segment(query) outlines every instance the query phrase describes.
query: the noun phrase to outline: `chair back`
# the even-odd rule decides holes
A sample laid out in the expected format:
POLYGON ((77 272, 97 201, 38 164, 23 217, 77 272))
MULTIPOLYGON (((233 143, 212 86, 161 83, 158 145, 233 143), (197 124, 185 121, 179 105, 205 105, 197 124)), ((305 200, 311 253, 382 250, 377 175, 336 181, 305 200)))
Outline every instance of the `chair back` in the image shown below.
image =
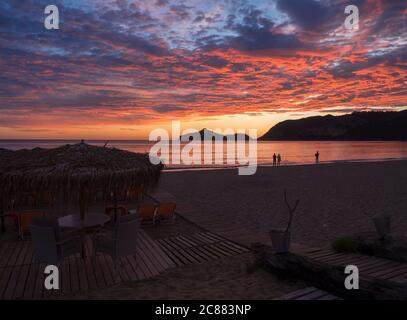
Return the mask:
POLYGON ((58 263, 59 259, 57 247, 57 243, 55 234, 55 230, 53 226, 45 226, 32 224, 30 227, 34 251, 34 258, 36 262, 44 263, 49 264, 54 264, 58 263))
POLYGON ((153 204, 143 204, 138 207, 137 212, 138 216, 144 221, 149 221, 154 219, 156 208, 153 204))
POLYGON ((116 229, 116 256, 120 258, 129 255, 136 253, 137 245, 137 237, 140 229, 141 219, 139 219, 137 214, 130 214, 125 216, 119 217, 117 222, 116 229))
POLYGON ((23 234, 27 232, 35 219, 40 217, 44 217, 45 216, 45 212, 37 210, 35 211, 28 211, 20 214, 20 233, 23 234))
POLYGON ((157 216, 161 219, 166 219, 164 220, 171 219, 174 217, 176 206, 176 204, 171 202, 167 202, 169 203, 162 203, 158 206, 157 211, 157 216))

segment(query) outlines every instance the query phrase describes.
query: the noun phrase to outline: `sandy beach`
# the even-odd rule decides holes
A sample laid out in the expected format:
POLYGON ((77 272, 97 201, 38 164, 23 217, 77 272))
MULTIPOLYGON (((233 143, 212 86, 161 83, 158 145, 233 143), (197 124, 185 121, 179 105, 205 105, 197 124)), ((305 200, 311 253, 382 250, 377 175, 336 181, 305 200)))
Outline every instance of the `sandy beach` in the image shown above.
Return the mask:
MULTIPOLYGON (((143 228, 152 239, 157 239, 192 234, 206 230, 210 231, 247 246, 255 242, 270 243, 268 232, 271 228, 285 228, 288 217, 282 194, 285 188, 292 203, 299 198, 300 203, 294 218, 292 229, 293 242, 300 245, 316 247, 326 246, 337 237, 375 230, 369 217, 385 213, 392 215, 392 226, 395 233, 402 234, 407 233, 407 199, 405 192, 407 185, 407 161, 390 161, 386 162, 342 163, 272 167, 260 167, 254 176, 238 176, 236 170, 215 170, 168 172, 163 173, 159 188, 152 196, 162 201, 171 200, 177 202, 177 212, 181 215, 175 224, 143 228)), ((172 268, 153 278, 135 282, 126 282, 100 290, 96 290, 60 296, 64 299, 272 299, 307 286, 304 282, 291 278, 281 278, 260 267, 255 261, 252 252, 201 263, 172 268)))
POLYGON ((390 161, 386 162, 358 162, 272 167, 259 167, 256 174, 252 176, 238 176, 236 170, 190 171, 164 173, 156 197, 162 197, 169 193, 176 199, 178 211, 188 219, 209 230, 249 246, 253 242, 269 242, 268 231, 272 228, 285 228, 288 217, 287 210, 283 200, 283 190, 287 190, 289 201, 299 199, 300 203, 294 218, 292 231, 293 241, 299 244, 318 247, 326 245, 335 238, 361 232, 373 230, 373 225, 369 218, 384 213, 392 216, 392 224, 396 233, 407 233, 407 161, 390 161))
MULTIPOLYGON (((368 217, 384 213, 391 214, 395 232, 404 234, 407 230, 407 199, 405 192, 407 185, 407 160, 386 162, 320 164, 316 165, 269 167, 259 167, 255 176, 238 176, 235 170, 227 170, 170 172, 163 174, 159 190, 153 195, 158 198, 176 200, 178 207, 177 211, 194 224, 179 218, 176 225, 149 229, 145 229, 153 238, 157 238, 196 232, 200 229, 194 223, 235 241, 248 245, 254 242, 269 242, 268 230, 273 227, 282 228, 287 222, 287 211, 283 199, 283 191, 285 187, 291 200, 300 199, 300 204, 293 223, 293 240, 296 244, 319 247, 329 245, 330 241, 338 237, 366 231, 373 231, 373 226, 368 217)), ((170 270, 156 278, 141 282, 121 284, 98 292, 88 292, 70 298, 169 299, 272 299, 306 286, 303 282, 293 279, 281 278, 257 266, 254 262, 253 255, 249 253, 202 264, 191 265, 170 270)))

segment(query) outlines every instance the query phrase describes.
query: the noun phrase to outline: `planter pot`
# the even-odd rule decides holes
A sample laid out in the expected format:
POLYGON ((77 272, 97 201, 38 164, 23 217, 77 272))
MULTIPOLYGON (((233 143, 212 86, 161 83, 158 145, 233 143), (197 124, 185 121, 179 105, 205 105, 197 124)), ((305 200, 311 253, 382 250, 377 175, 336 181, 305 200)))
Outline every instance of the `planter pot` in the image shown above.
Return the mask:
POLYGON ((271 230, 270 233, 270 239, 271 237, 273 251, 277 253, 285 253, 289 252, 290 244, 290 232, 286 232, 285 230, 271 230))
POLYGON ((373 221, 377 232, 380 237, 380 238, 384 238, 386 235, 390 234, 391 230, 391 217, 375 217, 377 218, 373 218, 373 221))

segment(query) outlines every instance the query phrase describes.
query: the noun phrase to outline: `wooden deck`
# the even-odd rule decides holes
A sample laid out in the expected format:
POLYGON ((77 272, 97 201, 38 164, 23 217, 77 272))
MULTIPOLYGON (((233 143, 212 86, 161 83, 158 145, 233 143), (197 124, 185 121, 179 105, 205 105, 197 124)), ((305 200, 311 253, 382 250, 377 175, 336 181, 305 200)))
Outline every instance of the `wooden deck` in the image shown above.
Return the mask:
POLYGON ((180 236, 157 240, 163 250, 177 266, 187 265, 188 264, 199 263, 219 259, 224 257, 237 255, 246 252, 250 251, 249 249, 236 243, 210 232, 202 232, 189 235, 180 236))
POLYGON ((382 280, 386 280, 398 283, 399 284, 407 284, 407 263, 399 262, 387 259, 358 254, 338 253, 329 248, 324 249, 313 249, 303 253, 307 257, 317 261, 340 267, 344 267, 351 264, 357 266, 359 270, 359 276, 367 279, 382 280))
POLYGON ((327 292, 314 287, 307 287, 302 289, 291 292, 283 296, 276 299, 274 300, 343 300, 338 297, 327 292))
POLYGON ((31 241, 8 242, 0 246, 0 299, 33 299, 52 298, 59 295, 70 294, 88 290, 105 288, 121 282, 142 280, 155 276, 176 265, 164 252, 159 245, 141 229, 139 239, 139 249, 136 256, 129 256, 121 260, 122 264, 114 272, 113 261, 108 255, 98 254, 94 260, 91 256, 91 241, 88 237, 86 245, 87 256, 84 260, 78 256, 73 256, 64 260, 60 269, 60 290, 47 291, 44 287, 44 265, 33 262, 33 250, 31 241))

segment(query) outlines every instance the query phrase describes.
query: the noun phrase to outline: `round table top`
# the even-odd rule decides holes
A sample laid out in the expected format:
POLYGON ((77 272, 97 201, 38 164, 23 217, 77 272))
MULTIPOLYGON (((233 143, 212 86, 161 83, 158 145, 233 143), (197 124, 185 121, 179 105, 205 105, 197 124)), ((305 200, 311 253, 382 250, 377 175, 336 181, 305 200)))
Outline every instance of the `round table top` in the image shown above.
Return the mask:
POLYGON ((72 228, 89 228, 93 227, 102 226, 111 219, 110 218, 109 216, 104 214, 90 213, 86 213, 85 216, 84 220, 81 220, 79 214, 75 214, 64 216, 58 219, 58 223, 61 227, 72 228))

